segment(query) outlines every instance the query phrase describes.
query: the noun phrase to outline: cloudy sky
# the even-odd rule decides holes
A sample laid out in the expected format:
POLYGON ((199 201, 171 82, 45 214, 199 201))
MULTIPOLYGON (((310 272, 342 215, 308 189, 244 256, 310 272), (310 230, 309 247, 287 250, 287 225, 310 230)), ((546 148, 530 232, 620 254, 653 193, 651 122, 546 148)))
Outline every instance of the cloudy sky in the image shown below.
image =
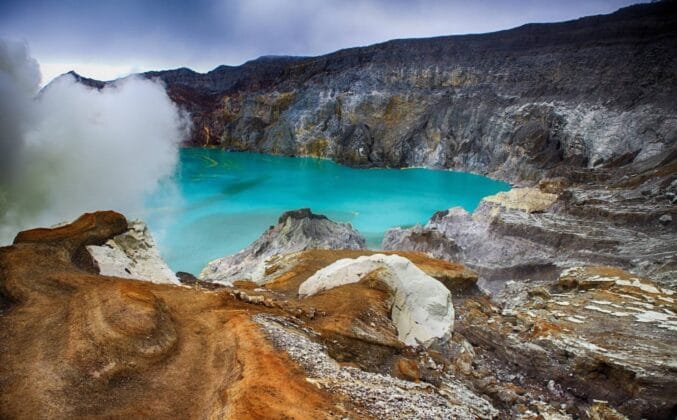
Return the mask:
POLYGON ((86 76, 102 79, 112 79, 132 72, 185 66, 200 71, 207 71, 221 64, 236 65, 262 55, 318 55, 342 48, 377 43, 388 39, 485 32, 509 28, 532 22, 548 22, 566 20, 588 15, 607 13, 642 0, 325 0, 54 0, 0 0, 0 36, 26 41, 40 63, 45 83, 57 75, 72 69, 86 76))

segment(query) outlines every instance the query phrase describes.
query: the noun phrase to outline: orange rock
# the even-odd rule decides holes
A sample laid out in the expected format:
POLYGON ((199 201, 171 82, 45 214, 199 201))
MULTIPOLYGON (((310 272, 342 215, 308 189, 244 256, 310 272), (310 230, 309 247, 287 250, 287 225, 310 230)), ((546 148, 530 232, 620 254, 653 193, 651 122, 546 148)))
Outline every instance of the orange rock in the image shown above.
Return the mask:
POLYGON ((418 364, 415 360, 404 358, 399 358, 395 361, 392 372, 393 376, 406 380, 415 382, 419 382, 421 377, 421 373, 418 364))
POLYGON ((262 305, 249 305, 231 297, 226 290, 217 292, 103 276, 83 271, 73 263, 74 257, 85 244, 101 243, 126 229, 126 219, 114 211, 85 214, 72 224, 54 229, 36 229, 18 234, 13 246, 0 248, 0 402, 0 418, 152 417, 157 418, 235 418, 240 419, 270 417, 303 419, 354 416, 341 398, 323 391, 307 381, 304 371, 271 344, 250 317, 256 311, 271 310, 262 305))

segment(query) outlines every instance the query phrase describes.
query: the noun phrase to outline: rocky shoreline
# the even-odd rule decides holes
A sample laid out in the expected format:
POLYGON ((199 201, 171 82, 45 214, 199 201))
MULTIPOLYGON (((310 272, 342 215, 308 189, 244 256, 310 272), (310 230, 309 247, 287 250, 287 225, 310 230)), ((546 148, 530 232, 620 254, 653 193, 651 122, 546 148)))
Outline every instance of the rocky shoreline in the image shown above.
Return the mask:
POLYGON ((383 249, 424 251, 438 258, 460 261, 478 271, 484 287, 495 293, 509 280, 524 281, 531 279, 555 279, 564 268, 580 265, 607 265, 619 267, 674 287, 677 276, 677 223, 677 210, 673 198, 677 190, 677 162, 674 151, 669 154, 617 169, 597 170, 578 174, 589 182, 577 182, 565 177, 541 180, 539 187, 519 188, 484 199, 472 215, 459 207, 436 213, 426 225, 407 229, 393 229, 387 232, 382 245, 383 249), (592 176, 601 177, 603 181, 591 181, 592 176))

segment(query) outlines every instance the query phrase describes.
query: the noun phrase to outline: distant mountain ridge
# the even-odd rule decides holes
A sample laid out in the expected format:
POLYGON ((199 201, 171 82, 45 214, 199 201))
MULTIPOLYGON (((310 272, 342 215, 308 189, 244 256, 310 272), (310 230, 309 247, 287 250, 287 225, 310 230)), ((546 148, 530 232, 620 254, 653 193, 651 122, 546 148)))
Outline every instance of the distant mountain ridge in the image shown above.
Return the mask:
POLYGON ((160 79, 166 84, 171 98, 191 113, 195 126, 190 144, 218 146, 235 150, 250 150, 276 154, 321 156, 354 166, 419 166, 451 168, 489 174, 512 181, 534 180, 566 168, 592 167, 620 161, 642 160, 672 148, 677 137, 677 5, 672 1, 629 6, 609 15, 591 16, 561 23, 529 24, 508 30, 484 34, 396 40, 370 46, 346 49, 316 57, 262 57, 237 66, 220 66, 203 75, 186 68, 142 73, 143 77, 160 79))

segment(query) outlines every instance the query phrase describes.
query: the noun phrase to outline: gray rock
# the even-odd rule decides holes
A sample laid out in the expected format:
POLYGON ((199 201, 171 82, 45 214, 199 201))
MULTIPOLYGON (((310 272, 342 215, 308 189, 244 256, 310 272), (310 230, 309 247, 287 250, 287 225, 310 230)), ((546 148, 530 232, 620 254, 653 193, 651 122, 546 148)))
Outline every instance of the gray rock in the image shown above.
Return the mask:
POLYGON ((234 255, 221 258, 210 262, 202 271, 199 276, 200 280, 226 284, 230 284, 237 280, 249 280, 260 284, 265 281, 266 262, 269 258, 284 254, 302 251, 309 249, 365 249, 365 240, 350 224, 333 222, 325 216, 312 213, 309 208, 285 212, 279 219, 278 223, 270 228, 258 239, 246 248, 234 255))
MULTIPOLYGON (((490 349, 493 366, 508 365, 527 377, 540 379, 552 397, 559 398, 570 392, 589 401, 603 400, 630 418, 673 418, 671 411, 677 401, 672 389, 676 386, 674 349, 677 342, 677 317, 672 310, 674 291, 619 269, 588 267, 572 267, 564 271, 550 293, 533 294, 533 289, 525 289, 521 283, 511 283, 500 296, 502 307, 495 307, 484 300, 469 299, 457 308, 458 317, 455 326, 455 334, 460 333, 473 345, 478 353, 490 349)), ((597 418, 623 418, 610 416, 597 418)))
POLYGON ((258 313, 252 318, 262 329, 273 344, 288 354, 290 358, 302 366, 308 376, 308 381, 324 388, 329 392, 345 396, 348 400, 366 408, 368 414, 373 417, 400 419, 437 419, 442 418, 465 419, 490 419, 497 418, 499 413, 483 396, 477 394, 456 378, 452 376, 445 376, 437 387, 425 382, 417 383, 401 380, 388 375, 369 372, 352 367, 342 367, 328 355, 325 347, 308 338, 306 332, 284 319, 258 313))
POLYGON ((103 275, 150 281, 154 283, 175 284, 180 284, 179 279, 162 258, 149 230, 143 221, 136 220, 128 222, 128 230, 107 241, 104 245, 98 246, 91 245, 86 247, 99 271, 103 275))
POLYGON ((442 259, 455 260, 460 259, 461 249, 453 240, 440 231, 433 227, 424 227, 419 224, 409 229, 395 228, 386 231, 381 247, 385 250, 404 250, 422 252, 426 253, 435 258, 442 259))
MULTIPOLYGON (((673 228, 656 229, 655 222, 670 207, 657 199, 636 200, 633 191, 619 190, 612 193, 605 187, 571 188, 559 197, 554 204, 544 207, 545 200, 535 199, 516 202, 510 198, 520 194, 501 194, 484 199, 472 215, 461 208, 455 208, 435 214, 425 226, 408 229, 392 229, 385 233, 382 247, 387 250, 421 251, 452 261, 460 261, 477 271, 480 279, 479 285, 491 293, 499 291, 508 280, 554 280, 563 268, 588 264, 617 266, 672 285, 677 277, 677 251, 674 246, 677 236, 673 228), (441 242, 455 247, 440 247, 441 242)), ((647 183, 661 182, 659 178, 647 183)))
POLYGON ((659 222, 663 225, 667 225, 671 223, 672 221, 672 216, 669 214, 664 214, 659 218, 659 222))
MULTIPOLYGON (((341 51, 318 57, 263 57, 236 67, 222 66, 202 75, 186 68, 145 73, 140 76, 160 79, 166 84, 171 98, 192 114, 194 129, 193 145, 219 145, 228 149, 326 157, 354 166, 419 166, 449 168, 486 174, 512 181, 537 181, 551 171, 567 167, 589 168, 638 162, 665 152, 677 137, 677 92, 673 77, 677 64, 673 58, 677 43, 674 27, 677 8, 673 2, 635 5, 606 16, 596 16, 562 23, 530 25, 491 34, 400 40, 341 51)), ((87 81, 99 87, 103 82, 87 81)))

